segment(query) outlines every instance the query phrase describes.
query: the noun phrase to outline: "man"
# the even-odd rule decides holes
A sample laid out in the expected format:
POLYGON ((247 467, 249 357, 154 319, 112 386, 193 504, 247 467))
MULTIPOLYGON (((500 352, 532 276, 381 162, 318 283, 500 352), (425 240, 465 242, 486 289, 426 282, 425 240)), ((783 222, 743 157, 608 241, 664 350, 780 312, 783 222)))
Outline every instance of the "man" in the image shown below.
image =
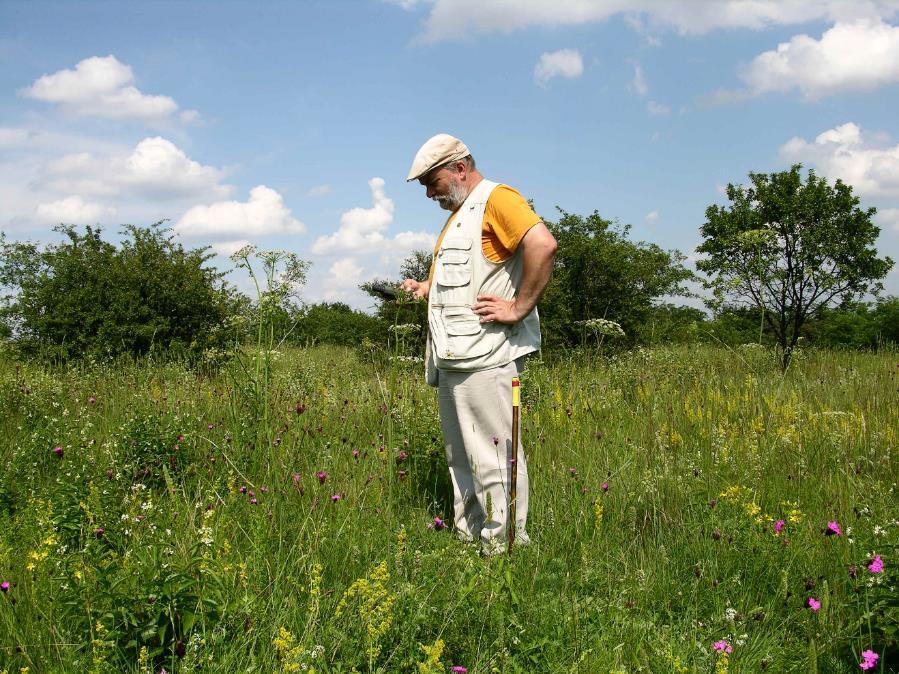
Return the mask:
MULTIPOLYGON (((483 179, 465 143, 449 134, 438 134, 427 141, 416 154, 406 181, 418 180, 426 189, 426 195, 451 213, 438 239, 428 280, 405 279, 401 288, 428 300, 429 338, 426 370, 430 384, 439 386, 439 408, 448 463, 454 491, 454 522, 457 535, 463 540, 479 541, 486 555, 503 551, 508 534, 508 488, 512 446, 511 380, 521 372, 525 355, 540 349, 540 332, 536 304, 550 277, 556 246, 553 236, 520 194, 512 188, 483 179)), ((528 478, 524 452, 519 450, 517 467, 516 542, 527 543, 528 478)))

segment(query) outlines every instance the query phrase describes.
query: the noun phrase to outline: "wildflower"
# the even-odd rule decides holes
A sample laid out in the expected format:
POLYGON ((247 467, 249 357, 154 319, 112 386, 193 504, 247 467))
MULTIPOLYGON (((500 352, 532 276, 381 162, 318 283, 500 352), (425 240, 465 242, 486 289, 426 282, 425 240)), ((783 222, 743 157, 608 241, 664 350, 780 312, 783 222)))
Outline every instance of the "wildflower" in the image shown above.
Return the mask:
POLYGON ((809 597, 807 601, 807 606, 814 612, 818 612, 821 606, 820 601, 813 597, 809 597))
POLYGON ((715 651, 724 653, 729 654, 733 652, 733 647, 725 640, 720 640, 713 643, 712 646, 715 651))
POLYGON ((828 536, 839 536, 843 533, 839 525, 836 521, 831 521, 827 523, 827 527, 824 532, 828 536))
POLYGON ((499 439, 497 436, 493 436, 492 439, 494 446, 497 446, 499 443, 499 439))
POLYGON ((294 473, 292 476, 293 483, 296 485, 299 484, 300 481, 302 477, 303 476, 299 473, 294 473))
POLYGON ((102 538, 106 530, 102 527, 98 527, 94 529, 94 533, 97 538, 102 538))
POLYGON ((397 474, 398 479, 402 480, 406 478, 407 474, 408 474, 406 470, 399 470, 397 474))
POLYGON ((396 463, 399 464, 403 463, 408 457, 408 453, 403 450, 398 453, 398 454, 396 458, 396 463))
POLYGON ((248 502, 252 505, 257 505, 258 502, 256 498, 255 497, 251 497, 248 502))
POLYGON ((244 485, 239 487, 239 493, 244 494, 247 492, 247 487, 244 485))
POLYGON ((97 400, 97 399, 94 395, 90 396, 88 400, 89 404, 93 405, 96 404, 97 400))
POLYGON ((576 476, 577 472, 577 469, 573 467, 571 467, 568 469, 571 477, 572 477, 576 476))
POLYGON ((609 489, 609 484, 606 482, 605 482, 601 484, 600 488, 603 492, 607 492, 609 489))
POLYGON ((316 472, 316 476, 321 484, 322 484, 326 481, 328 476, 327 472, 323 471, 316 472))
POLYGON ((785 524, 785 520, 781 518, 775 523, 774 528, 776 534, 780 534, 785 524))
POLYGON ((719 541, 721 537, 721 533, 720 529, 716 527, 713 531, 712 536, 713 539, 717 541, 718 539, 719 541))
POLYGON ((462 666, 453 666, 450 671, 454 674, 467 674, 468 670, 466 667, 462 666))
POLYGON ((177 437, 177 442, 180 443, 184 442, 185 438, 186 437, 182 434, 179 434, 177 437))
POLYGON ((881 555, 875 555, 873 559, 867 566, 868 570, 872 573, 881 573, 884 569, 884 565, 880 556, 881 555))
POLYGON ((864 670, 873 669, 876 665, 877 660, 879 659, 879 655, 875 652, 869 649, 862 652, 861 657, 863 658, 863 662, 859 664, 860 669, 864 670))
POLYGON ((339 494, 332 494, 330 498, 332 502, 336 502, 341 500, 343 495, 339 494))
POLYGON ((434 517, 432 525, 433 530, 438 530, 446 529, 447 525, 444 520, 439 517, 434 517))
POLYGON ((61 446, 57 446, 52 449, 52 451, 57 457, 62 458, 64 453, 64 451, 62 447, 61 446))
POLYGON ((300 414, 304 413, 306 409, 306 406, 301 403, 298 402, 294 407, 294 412, 299 415, 300 414))
POLYGON ((353 449, 352 454, 353 458, 356 460, 358 460, 360 453, 358 449, 353 449))
POLYGON ((0 585, 0 591, 4 592, 5 593, 9 591, 10 587, 10 582, 8 581, 3 581, 0 585))
POLYGON ((848 573, 850 577, 854 579, 857 578, 858 573, 858 569, 856 565, 853 564, 848 567, 848 573))

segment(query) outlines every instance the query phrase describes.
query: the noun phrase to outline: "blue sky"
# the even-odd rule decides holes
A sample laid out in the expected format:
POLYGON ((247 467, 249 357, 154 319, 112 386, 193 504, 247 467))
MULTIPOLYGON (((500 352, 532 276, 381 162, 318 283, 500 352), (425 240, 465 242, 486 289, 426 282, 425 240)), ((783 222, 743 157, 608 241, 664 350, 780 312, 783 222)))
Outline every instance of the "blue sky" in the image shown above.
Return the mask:
MULTIPOLYGON (((633 237, 693 255, 708 204, 721 203, 727 182, 746 182, 748 171, 780 171, 799 161, 832 181, 839 177, 853 185, 864 206, 877 206, 881 254, 899 257, 899 1, 588 0, 391 0, 311 2, 49 2, 5 0, 0 8, 0 228, 10 240, 51 241, 54 223, 99 224, 113 236, 121 223, 148 224, 166 217, 188 246, 210 245, 222 254, 215 264, 230 269, 227 253, 243 243, 290 250, 313 263, 303 300, 339 300, 366 309, 371 301, 356 288, 363 280, 397 274, 400 262, 412 249, 432 246, 445 214, 404 178, 417 147, 435 132, 450 132, 467 142, 486 177, 515 186, 550 220, 558 207, 577 214, 593 212, 633 226, 633 237)), ((886 279, 887 292, 899 295, 899 271, 886 279)))

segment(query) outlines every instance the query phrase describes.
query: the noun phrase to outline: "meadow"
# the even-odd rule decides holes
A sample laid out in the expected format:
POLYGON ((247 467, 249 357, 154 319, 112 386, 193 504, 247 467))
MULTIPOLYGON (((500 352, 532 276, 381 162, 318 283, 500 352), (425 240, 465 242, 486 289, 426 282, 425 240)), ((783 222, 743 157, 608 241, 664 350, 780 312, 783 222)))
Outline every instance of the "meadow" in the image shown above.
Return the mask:
POLYGON ((452 536, 448 484, 434 390, 424 386, 420 363, 369 346, 355 349, 317 348, 251 352, 212 371, 153 361, 88 362, 55 367, 23 361, 8 348, 0 354, 0 672, 134 672, 420 672, 885 672, 899 669, 899 495, 899 354, 799 351, 784 375, 773 352, 761 347, 662 347, 609 354, 588 349, 531 360, 523 376, 522 426, 531 479, 530 544, 507 556, 487 557, 452 536))

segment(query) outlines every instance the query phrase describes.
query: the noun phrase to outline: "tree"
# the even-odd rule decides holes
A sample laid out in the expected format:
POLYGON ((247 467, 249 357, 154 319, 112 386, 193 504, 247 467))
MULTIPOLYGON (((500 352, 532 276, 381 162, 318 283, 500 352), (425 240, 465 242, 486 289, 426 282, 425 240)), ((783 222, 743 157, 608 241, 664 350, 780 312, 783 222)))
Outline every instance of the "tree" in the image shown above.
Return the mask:
POLYGON ((103 240, 100 229, 87 227, 83 235, 70 225, 56 228, 66 239, 42 248, 34 243, 10 243, 0 239, 0 283, 8 289, 1 315, 22 348, 65 358, 87 354, 146 353, 152 349, 175 349, 199 356, 207 348, 223 346, 227 336, 221 326, 236 310, 237 295, 223 280, 223 274, 205 265, 211 256, 203 249, 185 250, 159 222, 151 227, 124 226, 124 238, 119 247, 103 240))
POLYGON ((731 203, 729 207, 713 205, 706 210, 706 221, 700 229, 704 241, 696 250, 708 256, 697 263, 697 268, 709 276, 705 285, 716 293, 712 305, 728 302, 757 307, 764 312, 764 318, 774 332, 782 354, 781 366, 786 369, 802 328, 808 319, 825 307, 849 302, 869 292, 877 292, 883 288, 880 282, 892 266, 891 258, 878 258, 875 243, 880 230, 871 222, 876 209, 861 210, 851 187, 839 180, 832 186, 809 170, 806 182, 802 180, 800 164, 787 171, 769 174, 749 173, 751 186, 727 185, 727 196, 731 203))
POLYGON ((555 223, 544 220, 558 242, 553 275, 538 306, 546 344, 576 345, 581 342, 581 330, 575 321, 602 317, 619 323, 632 342, 652 316, 656 304, 663 296, 690 295, 683 283, 692 277, 692 273, 683 266, 684 256, 677 251, 665 251, 657 245, 631 241, 628 237, 631 228, 603 219, 596 211, 585 217, 559 210, 562 217, 555 223))

